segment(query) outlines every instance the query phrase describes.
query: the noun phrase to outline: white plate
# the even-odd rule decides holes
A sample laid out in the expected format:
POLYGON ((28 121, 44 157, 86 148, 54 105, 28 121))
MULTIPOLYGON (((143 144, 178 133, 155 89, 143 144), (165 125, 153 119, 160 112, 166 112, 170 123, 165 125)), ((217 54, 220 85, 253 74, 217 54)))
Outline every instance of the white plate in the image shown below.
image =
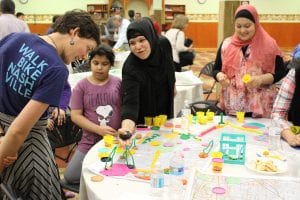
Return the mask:
POLYGON ((246 166, 249 170, 264 174, 270 175, 284 173, 288 170, 288 167, 287 162, 280 160, 272 158, 261 158, 255 157, 257 158, 248 159, 245 164, 246 166), (261 160, 263 161, 272 160, 275 166, 277 166, 277 170, 276 172, 262 171, 255 168, 255 164, 256 160, 261 160))

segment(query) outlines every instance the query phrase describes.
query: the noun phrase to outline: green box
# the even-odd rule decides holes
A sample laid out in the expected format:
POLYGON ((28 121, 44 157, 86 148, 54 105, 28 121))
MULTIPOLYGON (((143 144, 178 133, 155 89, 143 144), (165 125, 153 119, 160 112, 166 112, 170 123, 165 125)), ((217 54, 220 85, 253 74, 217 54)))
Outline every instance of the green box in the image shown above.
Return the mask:
POLYGON ((241 164, 241 165, 245 164, 245 159, 246 141, 246 137, 244 134, 228 133, 223 133, 221 134, 220 145, 220 150, 223 154, 224 163, 235 164, 241 164))

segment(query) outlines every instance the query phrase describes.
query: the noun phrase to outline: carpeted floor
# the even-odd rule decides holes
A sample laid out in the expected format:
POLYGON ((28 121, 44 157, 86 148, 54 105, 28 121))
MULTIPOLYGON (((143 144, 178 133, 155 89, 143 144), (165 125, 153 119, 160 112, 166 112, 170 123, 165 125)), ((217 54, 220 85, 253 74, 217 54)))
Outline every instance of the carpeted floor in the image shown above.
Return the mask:
MULTIPOLYGON (((215 60, 216 53, 216 49, 197 49, 196 53, 196 57, 195 61, 193 65, 189 67, 198 78, 198 76, 201 70, 205 64, 215 60)), ((213 79, 209 77, 201 76, 201 80, 203 81, 203 88, 206 88, 211 87, 212 82, 213 84, 213 79)), ((56 159, 58 166, 60 170, 61 177, 63 177, 63 174, 67 163, 59 159, 56 159)), ((282 49, 285 61, 291 59, 290 55, 293 49, 282 49)), ((57 149, 56 153, 64 157, 67 153, 68 151, 68 147, 63 147, 65 148, 61 148, 57 149)), ((217 94, 216 92, 210 96, 210 99, 216 99, 218 95, 217 94)), ((70 198, 70 200, 78 200, 80 196, 76 194, 75 198, 70 198)))

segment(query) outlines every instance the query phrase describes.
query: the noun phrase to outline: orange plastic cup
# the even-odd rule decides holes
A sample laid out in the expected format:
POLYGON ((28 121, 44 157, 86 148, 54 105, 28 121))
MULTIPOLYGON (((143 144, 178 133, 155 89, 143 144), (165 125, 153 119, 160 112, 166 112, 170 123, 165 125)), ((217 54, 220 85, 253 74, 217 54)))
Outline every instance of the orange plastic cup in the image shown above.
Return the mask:
POLYGON ((221 158, 213 158, 212 161, 212 170, 215 172, 222 172, 223 167, 224 163, 224 160, 221 158))

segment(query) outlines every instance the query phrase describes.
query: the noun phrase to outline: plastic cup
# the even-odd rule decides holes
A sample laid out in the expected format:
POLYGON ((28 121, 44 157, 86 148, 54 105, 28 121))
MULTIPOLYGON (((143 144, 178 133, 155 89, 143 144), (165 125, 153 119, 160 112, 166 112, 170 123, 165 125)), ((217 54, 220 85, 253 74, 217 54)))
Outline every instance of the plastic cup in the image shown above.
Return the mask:
POLYGON ((163 125, 165 125, 167 120, 167 115, 159 115, 160 120, 160 124, 163 125))
POLYGON ((198 122, 203 125, 205 125, 207 122, 207 117, 205 116, 201 116, 200 115, 199 120, 198 122))
POLYGON ((206 112, 206 116, 208 121, 213 121, 214 119, 214 112, 206 112))
POLYGON ((103 138, 105 146, 106 147, 112 147, 112 146, 114 142, 114 137, 111 135, 105 135, 103 138))
POLYGON ((239 112, 236 112, 236 115, 237 121, 243 123, 244 122, 245 112, 241 111, 237 111, 239 112))
POLYGON ((212 152, 211 156, 213 157, 211 158, 222 158, 223 157, 223 153, 219 151, 214 151, 216 152, 212 152))
POLYGON ((224 163, 224 160, 221 158, 213 158, 212 161, 212 170, 215 172, 222 172, 223 167, 224 163))
POLYGON ((200 112, 196 112, 196 119, 199 124, 200 122, 200 118, 205 117, 205 112, 199 111, 200 112))
POLYGON ((154 117, 153 120, 153 125, 156 126, 160 126, 161 124, 161 119, 158 115, 157 117, 154 117))
POLYGON ((150 126, 152 125, 152 117, 144 117, 145 125, 150 126))

